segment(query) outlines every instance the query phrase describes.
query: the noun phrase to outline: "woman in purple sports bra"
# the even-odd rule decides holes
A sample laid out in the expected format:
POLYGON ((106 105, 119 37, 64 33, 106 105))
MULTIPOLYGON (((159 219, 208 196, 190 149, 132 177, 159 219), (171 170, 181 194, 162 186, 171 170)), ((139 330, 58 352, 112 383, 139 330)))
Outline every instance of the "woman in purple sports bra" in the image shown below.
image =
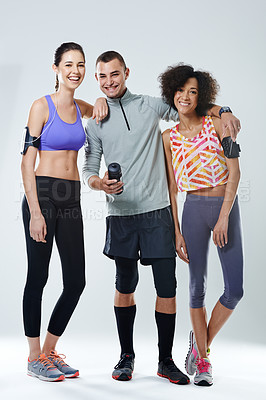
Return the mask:
POLYGON ((100 99, 95 107, 81 100, 74 100, 75 90, 79 87, 85 77, 85 58, 82 46, 72 42, 62 44, 55 52, 53 68, 56 75, 56 92, 35 101, 30 110, 26 132, 21 168, 25 194, 22 205, 22 209, 28 260, 28 270, 23 299, 23 310, 24 328, 29 344, 28 375, 47 381, 56 381, 78 376, 80 372, 66 364, 61 356, 55 350, 58 339, 63 333, 78 302, 85 285, 85 271, 83 226, 80 202, 80 180, 77 165, 78 151, 86 140, 81 118, 94 118, 99 121, 107 115, 106 101, 100 99), (63 282, 63 290, 51 316, 46 337, 42 348, 40 342, 40 333, 42 293, 48 278, 48 271, 54 238, 61 258, 63 282), (39 164, 35 170, 37 152, 39 156, 39 164))

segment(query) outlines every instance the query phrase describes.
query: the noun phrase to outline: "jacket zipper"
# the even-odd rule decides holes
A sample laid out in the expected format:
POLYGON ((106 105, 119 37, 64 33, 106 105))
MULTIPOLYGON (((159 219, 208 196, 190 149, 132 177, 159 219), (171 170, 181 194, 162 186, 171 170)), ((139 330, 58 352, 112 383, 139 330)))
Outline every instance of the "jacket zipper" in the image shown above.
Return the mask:
POLYGON ((124 110, 122 104, 121 100, 119 98, 119 102, 124 118, 128 129, 130 132, 130 127, 128 121, 124 110))

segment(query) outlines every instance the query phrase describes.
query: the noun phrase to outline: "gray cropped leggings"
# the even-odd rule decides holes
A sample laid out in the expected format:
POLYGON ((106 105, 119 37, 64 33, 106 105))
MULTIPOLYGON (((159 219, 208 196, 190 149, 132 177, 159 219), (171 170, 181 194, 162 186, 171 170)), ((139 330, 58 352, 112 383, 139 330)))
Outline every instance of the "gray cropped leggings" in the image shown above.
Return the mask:
MULTIPOLYGON (((200 308, 205 306, 205 296, 207 284, 207 256, 211 234, 218 219, 220 211, 223 201, 223 197, 210 197, 188 194, 184 206, 182 218, 182 232, 187 248, 189 260, 190 282, 190 308, 200 308)), ((243 258, 241 233, 240 215, 237 196, 230 213, 228 231, 228 243, 222 248, 217 247, 222 269, 224 281, 224 292, 220 298, 221 304, 229 309, 234 309, 243 295, 243 258)))

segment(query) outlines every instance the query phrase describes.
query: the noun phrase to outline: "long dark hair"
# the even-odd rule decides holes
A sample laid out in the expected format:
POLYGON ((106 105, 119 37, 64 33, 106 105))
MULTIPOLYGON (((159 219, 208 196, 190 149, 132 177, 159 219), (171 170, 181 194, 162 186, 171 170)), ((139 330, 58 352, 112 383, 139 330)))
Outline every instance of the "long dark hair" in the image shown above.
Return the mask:
MULTIPOLYGON (((63 54, 71 50, 76 50, 80 52, 83 56, 85 62, 85 55, 82 46, 74 42, 65 42, 67 43, 63 43, 55 50, 54 57, 54 65, 59 66, 59 64, 61 61, 63 54)), ((58 91, 59 87, 59 82, 58 77, 56 74, 56 79, 55 90, 58 91)))

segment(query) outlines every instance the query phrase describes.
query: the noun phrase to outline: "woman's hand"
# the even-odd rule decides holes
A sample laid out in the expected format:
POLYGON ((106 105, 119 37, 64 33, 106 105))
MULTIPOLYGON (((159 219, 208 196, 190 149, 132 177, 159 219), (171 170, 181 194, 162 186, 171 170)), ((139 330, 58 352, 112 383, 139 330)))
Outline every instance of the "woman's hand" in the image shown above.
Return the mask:
POLYGON ((96 119, 96 123, 98 124, 101 121, 107 116, 109 111, 106 99, 103 97, 101 97, 96 100, 96 101, 93 108, 93 112, 92 119, 96 119))
POLYGON ((213 233, 213 241, 215 245, 221 247, 219 248, 223 248, 228 242, 228 217, 224 216, 226 217, 219 217, 219 218, 214 228, 213 233))
POLYGON ((187 263, 189 263, 188 255, 184 238, 181 234, 176 234, 176 250, 178 255, 180 259, 187 263))
POLYGON ((39 214, 31 214, 30 225, 30 236, 37 242, 47 243, 46 242, 45 237, 47 233, 46 223, 44 218, 43 215, 38 213, 39 214))

